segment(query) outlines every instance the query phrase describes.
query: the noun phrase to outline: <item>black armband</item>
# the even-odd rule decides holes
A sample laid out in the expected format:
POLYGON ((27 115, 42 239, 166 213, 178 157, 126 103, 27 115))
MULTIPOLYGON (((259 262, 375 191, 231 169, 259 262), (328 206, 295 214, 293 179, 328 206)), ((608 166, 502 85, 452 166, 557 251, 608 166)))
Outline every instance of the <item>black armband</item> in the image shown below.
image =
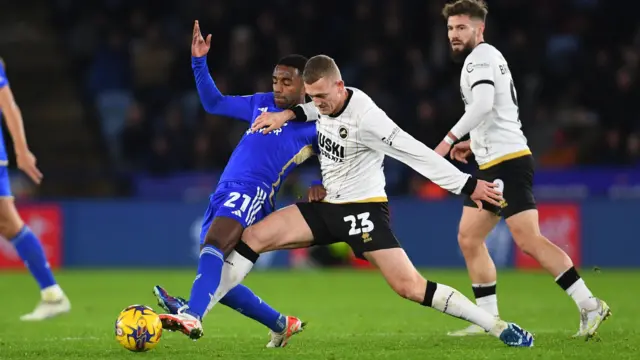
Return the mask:
POLYGON ((467 180, 464 186, 462 187, 461 192, 463 194, 471 196, 470 195, 474 192, 477 185, 478 179, 472 176, 467 179, 467 180))
POLYGON ((290 120, 290 121, 299 122, 304 122, 308 121, 307 116, 302 107, 298 105, 290 109, 294 112, 295 118, 290 120))

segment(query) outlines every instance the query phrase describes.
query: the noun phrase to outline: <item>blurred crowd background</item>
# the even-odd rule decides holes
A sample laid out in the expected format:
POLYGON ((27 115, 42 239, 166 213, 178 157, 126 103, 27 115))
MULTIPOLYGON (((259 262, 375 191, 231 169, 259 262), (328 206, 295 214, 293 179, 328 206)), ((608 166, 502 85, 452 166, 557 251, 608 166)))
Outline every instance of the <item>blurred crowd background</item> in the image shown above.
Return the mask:
MULTIPOLYGON (((205 114, 197 96, 190 64, 190 48, 193 20, 198 19, 204 33, 214 35, 208 62, 213 79, 224 94, 248 94, 271 89, 270 73, 279 57, 295 52, 308 56, 322 53, 335 57, 347 84, 363 89, 403 128, 430 147, 434 147, 464 112, 459 90, 460 65, 450 61, 445 21, 439 13, 445 1, 378 0, 322 1, 128 0, 35 0, 9 5, 15 15, 0 24, 0 55, 6 59, 8 76, 25 117, 29 138, 46 176, 40 196, 127 196, 135 192, 138 177, 165 179, 189 173, 219 173, 246 128, 245 123, 205 114), (29 16, 20 20, 21 11, 29 16)), ((594 0, 490 0, 486 40, 501 50, 509 63, 518 92, 522 124, 540 168, 568 168, 581 166, 640 167, 640 135, 639 86, 640 28, 633 2, 594 0)), ((389 192, 434 197, 425 180, 401 164, 392 161, 386 166, 389 192)), ((307 186, 303 171, 292 177, 284 191, 295 196, 307 186)), ((306 170, 314 174, 316 162, 310 162, 306 170)))

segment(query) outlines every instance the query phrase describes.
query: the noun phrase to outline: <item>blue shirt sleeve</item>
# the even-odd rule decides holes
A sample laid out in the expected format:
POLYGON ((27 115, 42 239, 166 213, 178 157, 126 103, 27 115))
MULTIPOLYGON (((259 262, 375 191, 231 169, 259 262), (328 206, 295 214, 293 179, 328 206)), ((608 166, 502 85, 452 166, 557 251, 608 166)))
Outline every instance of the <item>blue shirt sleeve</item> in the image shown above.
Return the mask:
POLYGON ((8 85, 8 80, 5 71, 4 67, 1 64, 0 66, 0 88, 2 88, 8 85))
POLYGON ((201 102, 205 110, 211 114, 231 117, 249 122, 253 121, 254 99, 255 95, 239 96, 233 96, 223 95, 216 86, 209 72, 206 60, 206 56, 201 57, 192 57, 192 67, 194 74, 197 88, 201 102))

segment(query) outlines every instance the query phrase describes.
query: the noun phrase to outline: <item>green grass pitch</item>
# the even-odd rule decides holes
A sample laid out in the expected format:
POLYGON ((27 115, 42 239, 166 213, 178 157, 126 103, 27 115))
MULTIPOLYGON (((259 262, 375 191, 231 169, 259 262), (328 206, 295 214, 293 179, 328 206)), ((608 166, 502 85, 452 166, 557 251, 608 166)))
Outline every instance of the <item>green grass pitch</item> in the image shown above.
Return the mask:
MULTIPOLYGON (((58 280, 71 298, 73 309, 69 315, 39 323, 21 323, 18 316, 31 310, 38 298, 37 288, 26 273, 0 273, 2 313, 0 317, 0 359, 190 359, 321 359, 325 360, 362 359, 637 359, 640 348, 639 314, 640 271, 604 271, 597 273, 584 270, 583 275, 591 288, 611 306, 614 315, 600 328, 599 341, 574 340, 569 337, 577 330, 579 318, 576 306, 547 275, 500 271, 498 285, 501 314, 504 319, 516 322, 534 333, 537 338, 533 349, 508 348, 492 336, 453 338, 446 336, 447 331, 466 326, 464 322, 402 299, 392 292, 378 273, 372 271, 282 272, 254 272, 245 283, 265 300, 284 313, 298 316, 309 322, 307 329, 292 339, 288 347, 281 349, 265 349, 268 329, 219 304, 204 321, 205 335, 195 343, 180 334, 165 332, 157 348, 147 353, 130 353, 119 346, 114 339, 114 322, 120 310, 131 304, 142 303, 159 310, 151 293, 152 286, 159 283, 178 295, 188 296, 195 270, 156 270, 82 271, 59 271, 58 280)), ((434 280, 457 288, 470 296, 470 285, 463 270, 425 270, 424 274, 434 280)))

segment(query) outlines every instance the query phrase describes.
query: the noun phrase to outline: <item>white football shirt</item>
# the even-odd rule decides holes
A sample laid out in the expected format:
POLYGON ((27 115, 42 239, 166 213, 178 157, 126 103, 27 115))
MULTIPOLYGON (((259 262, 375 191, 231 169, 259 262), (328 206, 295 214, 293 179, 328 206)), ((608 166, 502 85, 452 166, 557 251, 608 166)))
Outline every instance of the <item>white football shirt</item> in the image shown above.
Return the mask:
POLYGON ((465 104, 465 114, 450 132, 459 139, 470 132, 471 148, 481 169, 489 167, 503 161, 517 157, 530 154, 526 138, 521 130, 517 94, 513 80, 507 62, 501 53, 493 45, 482 43, 475 47, 465 60, 460 79, 460 87, 462 98, 465 104))
MULTIPOLYGON (((320 161, 323 184, 327 192, 325 201, 333 203, 376 202, 383 202, 387 201, 383 168, 384 155, 388 155, 406 164, 438 185, 451 192, 459 194, 470 176, 460 171, 445 159, 401 129, 375 103, 367 94, 355 88, 347 88, 349 96, 342 111, 332 116, 320 115, 317 121, 317 129, 320 161)), ((307 103, 304 107, 307 114, 312 113, 307 103)))

